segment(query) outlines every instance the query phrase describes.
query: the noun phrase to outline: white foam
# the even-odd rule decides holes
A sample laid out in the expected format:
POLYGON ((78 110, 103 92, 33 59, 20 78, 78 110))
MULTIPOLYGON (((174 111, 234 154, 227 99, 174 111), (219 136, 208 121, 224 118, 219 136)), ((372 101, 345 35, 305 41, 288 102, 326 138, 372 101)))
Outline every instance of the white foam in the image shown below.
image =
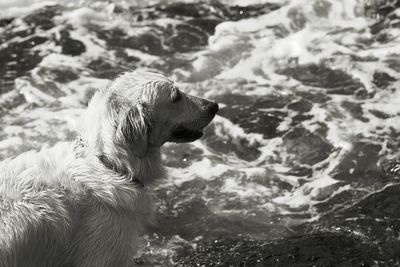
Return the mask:
POLYGON ((221 175, 232 168, 228 166, 221 164, 213 164, 211 160, 207 158, 204 158, 200 161, 195 162, 188 167, 184 169, 169 169, 169 173, 171 178, 170 182, 176 185, 179 185, 187 181, 193 180, 197 177, 207 180, 212 180, 221 175))
POLYGON ((83 70, 84 68, 82 62, 80 62, 79 58, 69 56, 60 54, 58 53, 51 53, 43 58, 41 62, 40 62, 38 66, 46 67, 51 68, 56 68, 62 66, 70 68, 77 70, 83 70))
POLYGON ((16 136, 14 137, 9 137, 8 139, 2 140, 0 142, 0 150, 5 150, 11 147, 14 147, 22 144, 23 143, 22 138, 16 136))
POLYGON ((269 1, 261 0, 221 0, 220 2, 226 5, 239 6, 245 7, 251 5, 258 5, 268 3, 280 4, 282 5, 286 4, 291 0, 267 0, 269 1))
MULTIPOLYGON (((269 81, 273 84, 282 84, 286 79, 275 73, 276 69, 288 67, 293 59, 299 64, 317 63, 335 53, 352 53, 351 48, 337 44, 338 35, 327 35, 330 30, 347 27, 352 27, 356 30, 367 29, 368 21, 354 15, 354 8, 358 1, 352 1, 328 1, 331 5, 331 10, 328 17, 321 17, 316 14, 310 1, 293 1, 277 10, 255 18, 244 19, 236 22, 225 22, 218 25, 214 34, 209 41, 209 52, 203 53, 193 65, 197 71, 207 71, 209 65, 216 64, 214 59, 219 58, 221 54, 242 54, 241 60, 232 67, 228 65, 218 78, 231 79, 240 77, 259 82, 269 81), (287 15, 292 9, 303 13, 306 23, 304 29, 297 32, 290 32, 290 20, 287 15), (285 27, 290 33, 282 38, 276 38, 273 27, 285 27), (264 72, 264 77, 260 76, 260 69, 264 72), (214 56, 208 57, 208 53, 214 56), (247 51, 250 46, 251 50, 247 51)), ((345 33, 339 35, 345 43, 354 44, 356 39, 349 39, 345 33)), ((222 65, 230 62, 228 61, 217 63, 222 65)))
POLYGON ((255 183, 249 182, 248 182, 244 184, 239 184, 236 179, 232 178, 226 178, 224 184, 221 189, 221 192, 228 193, 232 193, 236 194, 239 198, 247 198, 262 197, 266 197, 271 195, 271 188, 268 188, 264 186, 255 183))
POLYGON ((56 22, 61 23, 61 22, 68 23, 75 26, 78 29, 83 29, 87 26, 94 25, 110 26, 113 22, 110 16, 107 12, 100 12, 89 7, 82 7, 77 9, 74 9, 68 12, 65 12, 61 15, 56 18, 56 22))
MULTIPOLYGON (((337 183, 337 181, 333 179, 327 175, 321 176, 316 179, 301 186, 295 189, 294 191, 285 193, 281 196, 274 198, 272 202, 283 205, 286 205, 292 209, 295 209, 308 206, 319 201, 313 200, 319 196, 320 192, 332 185, 337 183)), ((330 195, 332 197, 333 190, 330 195)))
POLYGON ((226 137, 230 138, 234 140, 237 140, 241 138, 245 138, 249 143, 251 145, 257 142, 263 142, 263 138, 261 134, 249 133, 245 133, 243 129, 240 127, 232 123, 232 122, 225 118, 220 116, 216 116, 213 122, 213 123, 215 127, 215 131, 217 135, 223 138, 226 137))
POLYGON ((1 0, 0 3, 0 18, 5 18, 22 16, 31 13, 33 10, 46 6, 56 5, 57 1, 27 0, 1 0))
POLYGON ((25 79, 21 78, 16 78, 15 83, 17 90, 23 95, 27 102, 32 103, 39 104, 37 105, 42 105, 46 103, 50 103, 55 101, 57 100, 53 97, 44 93, 38 89, 33 86, 30 82, 25 79))

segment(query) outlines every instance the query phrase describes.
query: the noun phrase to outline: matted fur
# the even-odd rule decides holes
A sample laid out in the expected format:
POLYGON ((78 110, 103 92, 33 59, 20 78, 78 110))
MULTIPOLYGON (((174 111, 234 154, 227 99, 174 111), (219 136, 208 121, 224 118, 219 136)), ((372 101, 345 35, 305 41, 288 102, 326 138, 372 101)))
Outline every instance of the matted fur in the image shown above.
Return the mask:
POLYGON ((166 175, 161 163, 160 146, 169 141, 181 142, 192 141, 201 136, 201 130, 211 121, 218 109, 217 104, 198 98, 185 95, 178 90, 171 80, 159 74, 130 72, 123 75, 115 80, 110 87, 95 94, 82 121, 80 133, 83 141, 60 143, 50 148, 45 148, 38 152, 31 151, 0 163, 0 266, 13 267, 80 266, 133 266, 131 261, 138 246, 138 236, 153 219, 153 211, 148 185, 166 175))

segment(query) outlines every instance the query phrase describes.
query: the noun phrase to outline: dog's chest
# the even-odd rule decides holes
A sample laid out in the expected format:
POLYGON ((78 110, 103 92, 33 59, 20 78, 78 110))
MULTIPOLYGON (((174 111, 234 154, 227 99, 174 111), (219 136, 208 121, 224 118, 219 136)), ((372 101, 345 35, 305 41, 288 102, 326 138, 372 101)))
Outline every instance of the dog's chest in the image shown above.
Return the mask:
POLYGON ((136 253, 139 242, 139 236, 142 232, 146 224, 152 222, 153 212, 147 193, 143 196, 136 196, 130 199, 125 197, 116 202, 112 202, 96 199, 91 199, 91 201, 77 210, 76 222, 73 233, 74 236, 72 244, 72 248, 73 258, 79 257, 82 253, 86 253, 95 257, 104 257, 104 254, 111 258, 119 254, 121 259, 128 258, 136 253))

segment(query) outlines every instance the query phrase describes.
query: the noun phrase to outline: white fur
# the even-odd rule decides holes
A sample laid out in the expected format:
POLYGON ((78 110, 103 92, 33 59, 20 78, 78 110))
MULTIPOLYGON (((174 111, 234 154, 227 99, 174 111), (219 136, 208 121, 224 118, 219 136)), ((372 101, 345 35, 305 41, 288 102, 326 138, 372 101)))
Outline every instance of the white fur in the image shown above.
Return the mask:
POLYGON ((0 267, 91 266, 132 266, 132 259, 138 245, 138 236, 153 219, 153 211, 148 186, 165 175, 165 171, 161 163, 160 146, 171 139, 171 134, 177 125, 186 125, 189 129, 200 130, 212 120, 213 116, 209 116, 204 107, 204 100, 182 94, 183 99, 177 103, 171 103, 170 96, 178 90, 169 79, 159 74, 145 73, 127 73, 115 80, 107 90, 100 91, 94 96, 82 121, 81 142, 64 142, 37 152, 27 152, 13 159, 8 159, 0 163, 0 267))

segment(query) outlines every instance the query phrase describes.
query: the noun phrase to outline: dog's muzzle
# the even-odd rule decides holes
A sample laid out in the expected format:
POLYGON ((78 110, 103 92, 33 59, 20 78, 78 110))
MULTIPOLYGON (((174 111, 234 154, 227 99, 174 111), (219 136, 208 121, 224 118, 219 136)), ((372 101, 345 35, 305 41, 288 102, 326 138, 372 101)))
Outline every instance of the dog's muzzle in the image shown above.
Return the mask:
MULTIPOLYGON (((215 116, 219 109, 218 103, 205 100, 203 100, 203 109, 206 114, 204 122, 199 124, 201 126, 197 129, 193 129, 189 127, 184 125, 180 125, 176 127, 173 131, 171 135, 172 142, 180 143, 187 142, 192 142, 202 137, 203 135, 203 128, 209 124, 215 116)), ((194 125, 198 123, 187 123, 187 125, 194 125)))
POLYGON ((203 132, 198 130, 192 130, 183 126, 178 126, 178 127, 174 129, 172 133, 172 137, 174 142, 192 142, 202 137, 203 136, 203 132))

